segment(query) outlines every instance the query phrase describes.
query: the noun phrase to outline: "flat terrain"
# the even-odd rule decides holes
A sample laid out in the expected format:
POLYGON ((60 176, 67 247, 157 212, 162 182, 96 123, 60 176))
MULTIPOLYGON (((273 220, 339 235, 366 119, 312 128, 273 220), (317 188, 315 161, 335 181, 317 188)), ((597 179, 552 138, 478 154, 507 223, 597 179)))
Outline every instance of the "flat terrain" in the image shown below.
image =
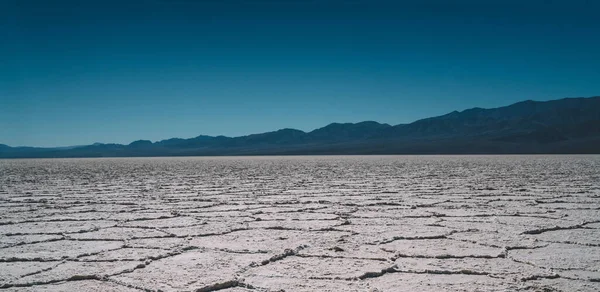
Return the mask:
POLYGON ((227 292, 262 291, 600 291, 600 156, 339 156, 335 157, 268 157, 0 160, 0 287, 7 291, 223 291, 227 292))

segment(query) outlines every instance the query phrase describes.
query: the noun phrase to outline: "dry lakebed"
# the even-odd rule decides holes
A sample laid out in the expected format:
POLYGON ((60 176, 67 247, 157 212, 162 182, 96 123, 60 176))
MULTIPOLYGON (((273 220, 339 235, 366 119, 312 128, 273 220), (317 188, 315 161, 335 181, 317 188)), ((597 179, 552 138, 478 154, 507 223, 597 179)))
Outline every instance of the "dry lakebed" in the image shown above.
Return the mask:
POLYGON ((600 155, 477 156, 332 156, 31 159, 0 160, 0 289, 8 291, 433 291, 600 291, 600 155))

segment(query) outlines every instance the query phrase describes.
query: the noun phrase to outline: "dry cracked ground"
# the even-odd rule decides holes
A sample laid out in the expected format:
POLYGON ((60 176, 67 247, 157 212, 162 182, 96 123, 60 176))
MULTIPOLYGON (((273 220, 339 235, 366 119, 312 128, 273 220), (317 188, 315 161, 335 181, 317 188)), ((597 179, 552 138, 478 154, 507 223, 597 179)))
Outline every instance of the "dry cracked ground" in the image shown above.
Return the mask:
POLYGON ((600 291, 600 156, 373 156, 323 157, 258 157, 0 160, 0 289, 12 291, 300 291, 600 291))

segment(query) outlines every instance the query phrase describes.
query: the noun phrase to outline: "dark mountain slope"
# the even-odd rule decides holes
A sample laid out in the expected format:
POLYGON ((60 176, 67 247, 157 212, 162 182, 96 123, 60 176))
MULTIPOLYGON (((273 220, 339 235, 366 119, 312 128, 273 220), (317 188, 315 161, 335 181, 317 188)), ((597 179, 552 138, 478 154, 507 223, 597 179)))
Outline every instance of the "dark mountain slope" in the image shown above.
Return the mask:
POLYGON ((299 154, 420 154, 545 153, 600 153, 600 97, 585 98, 569 98, 544 102, 526 101, 503 107, 490 109, 474 108, 460 112, 456 111, 441 116, 423 119, 412 123, 392 126, 371 121, 356 123, 334 123, 307 133, 299 130, 287 129, 238 137, 210 136, 203 135, 188 139, 174 138, 153 143, 147 140, 134 141, 128 145, 95 143, 89 146, 53 148, 11 147, 0 144, 0 157, 10 158, 21 157, 90 157, 212 155, 276 155, 299 154))
POLYGON ((560 100, 543 102, 525 101, 501 108, 489 109, 474 108, 460 112, 453 112, 443 116, 420 120, 410 124, 396 126, 393 135, 397 137, 426 137, 430 138, 451 137, 487 137, 495 141, 529 142, 536 141, 543 143, 559 141, 596 135, 600 134, 600 97, 592 98, 569 98, 560 100))
POLYGON ((321 128, 312 131, 308 133, 312 141, 327 142, 340 142, 347 141, 368 139, 376 137, 377 134, 391 128, 391 126, 387 124, 382 124, 372 121, 367 121, 354 124, 350 123, 340 124, 342 123, 333 123, 321 128))

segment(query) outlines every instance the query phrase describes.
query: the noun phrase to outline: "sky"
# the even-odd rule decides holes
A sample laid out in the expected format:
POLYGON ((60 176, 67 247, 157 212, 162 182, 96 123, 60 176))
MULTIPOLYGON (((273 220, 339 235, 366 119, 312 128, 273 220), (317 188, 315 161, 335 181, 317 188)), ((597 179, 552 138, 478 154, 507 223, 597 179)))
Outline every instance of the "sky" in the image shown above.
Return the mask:
POLYGON ((288 128, 310 131, 333 122, 357 122, 371 120, 394 125, 474 107, 492 108, 528 99, 541 100, 600 95, 600 1, 569 0, 487 1, 387 1, 247 0, 60 1, 0 0, 0 143, 15 146, 40 146, 47 147, 90 144, 95 142, 127 144, 137 139, 160 140, 174 137, 191 138, 202 134, 236 136, 288 128))

